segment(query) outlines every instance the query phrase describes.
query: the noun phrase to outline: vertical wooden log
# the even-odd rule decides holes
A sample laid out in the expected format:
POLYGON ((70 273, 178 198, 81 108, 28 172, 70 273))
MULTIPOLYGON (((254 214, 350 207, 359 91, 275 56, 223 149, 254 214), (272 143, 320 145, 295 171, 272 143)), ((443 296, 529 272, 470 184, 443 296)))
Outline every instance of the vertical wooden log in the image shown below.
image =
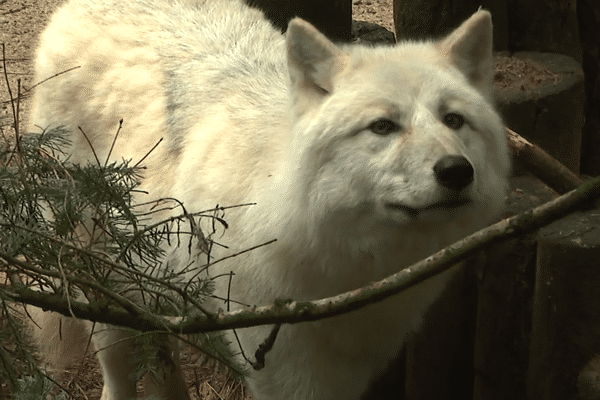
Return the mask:
POLYGON ((494 29, 494 47, 496 51, 508 49, 507 12, 506 0, 469 0, 459 1, 437 0, 394 0, 394 9, 393 13, 397 40, 406 39, 421 39, 441 36, 447 34, 478 10, 480 6, 492 13, 494 29))
POLYGON ((422 328, 409 341, 406 346, 406 400, 447 400, 471 398, 473 389, 473 346, 475 331, 477 292, 477 270, 481 269, 481 259, 476 257, 464 262, 439 299, 434 303, 425 316, 422 328))
MULTIPOLYGON (((576 398, 578 392, 577 381, 589 381, 589 367, 584 367, 596 354, 600 353, 600 210, 593 210, 574 214, 543 229, 539 232, 536 276, 528 380, 528 400, 560 400, 576 398)), ((587 388, 581 388, 579 395, 584 395, 587 388)))
MULTIPOLYGON (((527 371, 531 326, 531 308, 535 279, 536 234, 531 234, 497 244, 486 251, 487 261, 480 277, 474 357, 475 374, 474 383, 473 400, 525 400, 527 391, 527 371)), ((511 178, 510 198, 507 205, 507 213, 513 215, 530 209, 554 198, 556 194, 537 179, 525 175, 511 178)))
POLYGON ((541 147, 575 173, 579 173, 585 97, 583 71, 579 63, 567 56, 559 54, 530 52, 518 52, 509 57, 496 57, 496 94, 507 126, 541 147))
POLYGON ((365 393, 361 396, 361 400, 405 400, 406 360, 406 352, 404 348, 390 363, 385 371, 379 376, 374 378, 365 393))
POLYGON ((577 0, 507 0, 507 8, 509 19, 509 42, 511 51, 537 51, 563 54, 571 57, 578 62, 582 62, 582 49, 579 34, 579 26, 577 16, 577 0))
POLYGON ((488 253, 486 267, 482 275, 480 284, 474 358, 475 371, 473 400, 520 400, 526 398, 526 381, 531 319, 530 301, 533 288, 535 269, 535 235, 528 235, 496 245, 488 253))
POLYGON ((283 31, 287 30, 287 25, 290 20, 295 17, 299 17, 308 21, 312 24, 324 34, 332 40, 337 41, 350 41, 351 37, 352 11, 352 4, 351 0, 245 0, 246 3, 263 11, 267 17, 275 26, 283 31))
POLYGON ((472 397, 473 379, 473 345, 475 330, 476 298, 476 271, 481 268, 481 258, 474 257, 464 262, 439 299, 434 303, 425 316, 421 329, 412 336, 406 344, 404 351, 391 362, 386 371, 371 384, 369 390, 363 395, 362 400, 443 400, 466 399, 472 397))
POLYGON ((582 172, 591 175, 600 175, 600 32, 598 28, 600 24, 600 0, 577 0, 577 10, 583 54, 583 67, 585 74, 586 106, 585 111, 584 142, 582 150, 582 172))

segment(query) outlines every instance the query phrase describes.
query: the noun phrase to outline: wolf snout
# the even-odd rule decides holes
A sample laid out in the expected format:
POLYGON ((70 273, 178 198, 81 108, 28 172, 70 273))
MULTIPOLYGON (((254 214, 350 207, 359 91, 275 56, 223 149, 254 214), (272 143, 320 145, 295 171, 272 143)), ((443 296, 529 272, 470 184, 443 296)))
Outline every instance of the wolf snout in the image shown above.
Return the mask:
POLYGON ((473 181, 474 173, 472 165, 464 156, 454 155, 446 155, 437 161, 433 168, 438 183, 447 188, 455 191, 459 191, 465 188, 473 181))

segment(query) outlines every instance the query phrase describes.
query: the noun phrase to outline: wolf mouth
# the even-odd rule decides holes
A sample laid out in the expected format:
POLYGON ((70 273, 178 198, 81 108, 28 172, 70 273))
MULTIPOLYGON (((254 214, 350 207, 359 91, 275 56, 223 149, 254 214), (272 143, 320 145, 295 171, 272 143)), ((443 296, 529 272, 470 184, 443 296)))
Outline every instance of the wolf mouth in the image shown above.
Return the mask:
POLYGON ((450 200, 438 202, 427 206, 418 208, 412 207, 397 203, 386 203, 385 207, 389 209, 399 210, 404 212, 413 218, 415 218, 421 213, 425 211, 438 210, 442 210, 449 211, 457 209, 471 203, 471 199, 453 199, 455 200, 450 200))

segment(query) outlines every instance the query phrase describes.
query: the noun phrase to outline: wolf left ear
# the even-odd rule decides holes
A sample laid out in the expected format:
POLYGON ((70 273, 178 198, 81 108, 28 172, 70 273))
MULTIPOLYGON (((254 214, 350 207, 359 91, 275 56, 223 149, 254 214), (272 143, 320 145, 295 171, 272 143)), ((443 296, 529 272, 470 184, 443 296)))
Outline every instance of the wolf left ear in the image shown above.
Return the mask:
POLYGON ((463 23, 455 30, 438 44, 441 53, 448 57, 455 66, 466 76, 468 80, 484 94, 491 97, 492 89, 492 81, 494 64, 493 57, 493 33, 491 15, 488 11, 483 10, 479 10, 463 23))
POLYGON ((330 41, 309 23, 299 18, 295 18, 289 22, 286 36, 288 67, 292 85, 296 92, 296 97, 307 96, 315 101, 314 96, 322 97, 333 91, 334 78, 347 66, 347 54, 330 41))

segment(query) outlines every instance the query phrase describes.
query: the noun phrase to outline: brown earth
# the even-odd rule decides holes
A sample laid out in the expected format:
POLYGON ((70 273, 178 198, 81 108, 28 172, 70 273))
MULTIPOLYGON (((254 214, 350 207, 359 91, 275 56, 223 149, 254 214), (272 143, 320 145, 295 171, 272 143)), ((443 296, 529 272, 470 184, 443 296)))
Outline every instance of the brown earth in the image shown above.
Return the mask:
POLYGON ((353 3, 353 19, 359 21, 364 21, 377 24, 384 27, 390 32, 394 32, 393 11, 393 0, 355 0, 353 3))

